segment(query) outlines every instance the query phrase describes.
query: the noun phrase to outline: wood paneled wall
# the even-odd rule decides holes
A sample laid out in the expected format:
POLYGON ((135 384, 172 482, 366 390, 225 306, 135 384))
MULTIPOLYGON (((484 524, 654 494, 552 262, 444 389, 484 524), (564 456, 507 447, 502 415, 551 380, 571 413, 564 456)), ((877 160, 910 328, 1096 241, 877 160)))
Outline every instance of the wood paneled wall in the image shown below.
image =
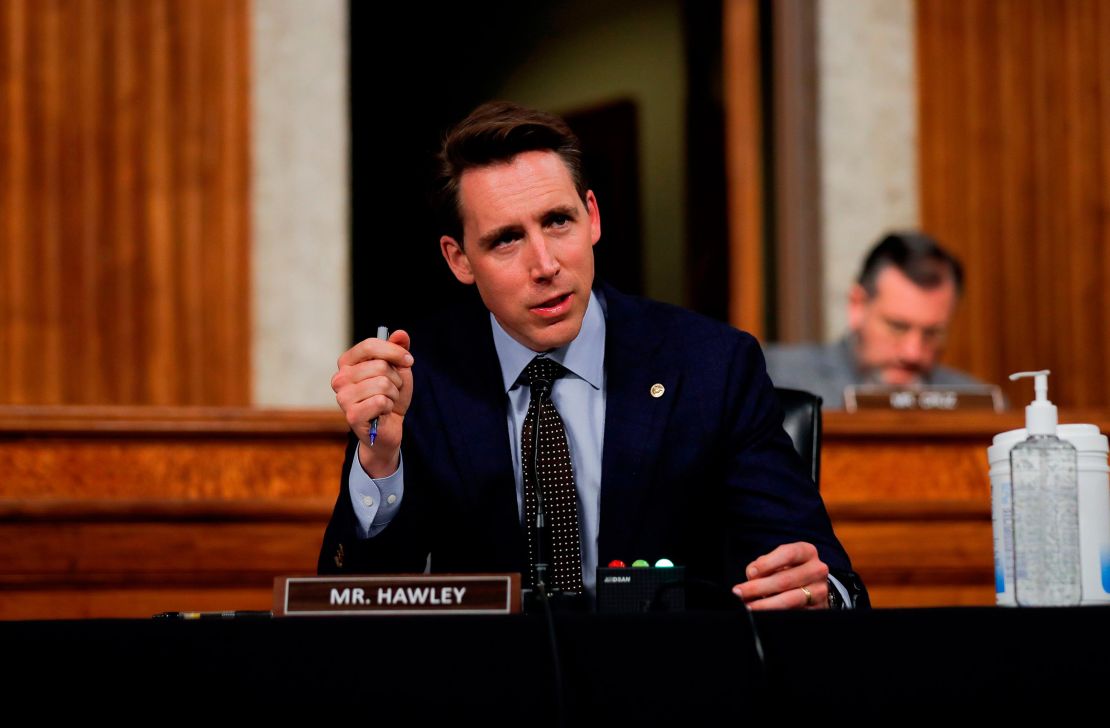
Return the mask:
POLYGON ((759 7, 757 0, 725 0, 722 6, 723 52, 722 67, 725 116, 725 160, 727 184, 729 255, 730 270, 729 323, 762 338, 765 333, 765 314, 764 205, 761 106, 760 94, 759 7))
POLYGON ((247 0, 6 0, 0 4, 0 404, 244 404, 249 402, 249 29, 247 0))
MULTIPOLYGON (((1010 371, 1051 367, 1050 397, 1064 406, 1107 406, 1110 402, 1110 114, 1110 4, 1102 0, 918 0, 917 19, 922 209, 923 226, 963 258, 968 272, 967 292, 950 342, 948 362, 1000 383, 1010 371)), ((1028 384, 1006 387, 1012 402, 1021 403, 1032 397, 1028 384)))
POLYGON ((122 616, 141 617, 168 610, 269 609, 275 576, 314 573, 323 532, 336 497, 348 429, 339 410, 268 410, 256 408, 171 407, 0 407, 0 616, 0 620, 122 616))

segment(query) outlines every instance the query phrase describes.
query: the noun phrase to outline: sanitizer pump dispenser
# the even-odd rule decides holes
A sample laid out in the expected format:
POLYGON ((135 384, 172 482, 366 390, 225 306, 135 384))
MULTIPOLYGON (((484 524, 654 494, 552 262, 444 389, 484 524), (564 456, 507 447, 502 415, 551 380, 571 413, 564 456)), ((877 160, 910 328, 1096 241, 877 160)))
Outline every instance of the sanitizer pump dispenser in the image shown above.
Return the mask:
POLYGON ((1056 606, 1079 605, 1081 597, 1078 510, 1077 450, 1073 445, 1057 437, 1057 408, 1047 398, 1049 370, 1011 374, 1010 379, 1035 378, 1035 400, 1025 408, 1028 438, 1013 447, 1010 454, 1012 485, 1014 576, 1015 597, 1019 606, 1056 606))

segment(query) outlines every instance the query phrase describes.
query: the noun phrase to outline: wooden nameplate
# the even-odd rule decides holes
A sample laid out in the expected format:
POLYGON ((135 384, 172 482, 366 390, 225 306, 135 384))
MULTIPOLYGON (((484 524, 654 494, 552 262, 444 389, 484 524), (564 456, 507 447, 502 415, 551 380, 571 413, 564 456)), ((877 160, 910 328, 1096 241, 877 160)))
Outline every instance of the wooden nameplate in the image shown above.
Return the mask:
POLYGON ((364 616, 432 614, 473 615, 520 613, 521 609, 520 575, 516 573, 500 574, 449 574, 435 575, 413 574, 330 577, 279 577, 275 579, 273 613, 275 617, 306 616, 364 616))
POLYGON ((918 411, 949 411, 982 410, 1002 412, 1005 408, 1000 388, 993 385, 922 385, 907 387, 900 387, 884 385, 853 385, 845 388, 844 394, 846 411, 851 412, 871 410, 918 411))

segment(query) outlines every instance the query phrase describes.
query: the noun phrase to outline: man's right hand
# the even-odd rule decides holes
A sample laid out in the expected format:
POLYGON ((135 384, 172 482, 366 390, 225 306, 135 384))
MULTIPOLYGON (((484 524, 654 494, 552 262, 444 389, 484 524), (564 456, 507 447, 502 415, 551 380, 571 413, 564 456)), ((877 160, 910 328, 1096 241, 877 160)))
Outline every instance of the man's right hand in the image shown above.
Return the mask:
POLYGON ((338 370, 331 380, 332 389, 349 425, 360 441, 359 458, 364 471, 372 478, 384 478, 394 473, 398 468, 404 416, 411 402, 413 382, 411 367, 414 359, 409 353, 410 337, 404 330, 397 330, 386 340, 372 338, 361 341, 338 358, 338 370), (374 446, 370 445, 370 424, 375 417, 380 418, 374 446))

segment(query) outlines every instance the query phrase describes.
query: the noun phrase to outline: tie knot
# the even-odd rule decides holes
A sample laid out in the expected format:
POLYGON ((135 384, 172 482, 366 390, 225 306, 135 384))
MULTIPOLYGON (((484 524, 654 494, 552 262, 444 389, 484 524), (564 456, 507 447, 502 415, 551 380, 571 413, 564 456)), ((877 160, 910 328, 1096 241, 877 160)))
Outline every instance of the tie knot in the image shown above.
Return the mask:
POLYGON ((555 361, 547 357, 541 356, 536 356, 528 365, 525 370, 525 377, 530 385, 534 385, 538 381, 543 381, 550 384, 563 375, 566 371, 562 365, 555 361))

